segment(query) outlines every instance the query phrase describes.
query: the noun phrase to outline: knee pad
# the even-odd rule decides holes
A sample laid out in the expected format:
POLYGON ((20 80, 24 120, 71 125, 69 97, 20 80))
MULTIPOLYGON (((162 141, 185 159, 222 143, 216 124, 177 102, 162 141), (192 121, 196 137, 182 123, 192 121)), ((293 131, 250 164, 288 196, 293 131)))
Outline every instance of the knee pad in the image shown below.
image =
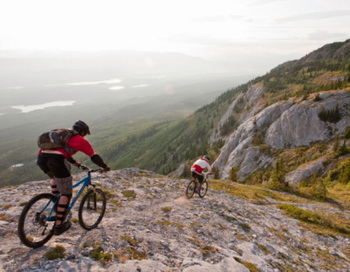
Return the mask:
POLYGON ((55 181, 57 185, 58 191, 59 191, 61 195, 71 195, 73 191, 72 183, 73 179, 73 177, 72 176, 70 176, 63 178, 59 178, 55 177, 55 181))

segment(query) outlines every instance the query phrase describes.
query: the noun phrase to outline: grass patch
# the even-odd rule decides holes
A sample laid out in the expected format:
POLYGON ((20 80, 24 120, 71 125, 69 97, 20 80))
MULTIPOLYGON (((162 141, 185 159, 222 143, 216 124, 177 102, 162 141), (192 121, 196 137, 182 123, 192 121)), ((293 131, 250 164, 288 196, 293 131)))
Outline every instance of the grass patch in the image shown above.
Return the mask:
POLYGON ((169 206, 165 207, 162 207, 161 209, 162 211, 167 213, 171 211, 172 209, 172 207, 167 207, 169 206))
POLYGON ((5 214, 0 214, 0 220, 7 221, 7 222, 11 222, 11 218, 9 217, 5 214))
POLYGON ((163 221, 157 221, 157 224, 164 226, 170 226, 175 227, 179 229, 183 229, 183 225, 181 223, 173 222, 165 220, 161 220, 163 221))
POLYGON ((122 207, 122 204, 120 200, 118 199, 111 199, 110 198, 109 203, 115 206, 116 207, 122 207))
POLYGON ((12 207, 14 205, 10 204, 3 204, 5 205, 0 205, 0 209, 8 209, 12 207))
POLYGON ((105 253, 104 254, 104 249, 100 246, 99 246, 95 248, 90 252, 90 257, 95 260, 99 261, 101 264, 105 265, 111 262, 113 258, 113 254, 105 253))
POLYGON ((122 238, 120 239, 126 241, 130 244, 128 245, 134 246, 138 246, 139 243, 143 241, 139 240, 138 240, 129 236, 125 236, 127 235, 119 237, 122 238))
POLYGON ((220 251, 216 247, 208 245, 203 245, 200 240, 199 240, 195 238, 188 238, 188 241, 192 244, 198 247, 204 258, 205 258, 214 253, 220 251))
POLYGON ((257 244, 258 248, 267 255, 271 254, 271 253, 265 246, 261 244, 257 244))
POLYGON ((260 272, 260 270, 252 263, 245 261, 244 261, 237 257, 234 257, 235 260, 243 265, 248 269, 249 269, 250 272, 260 272))
POLYGON ((289 216, 304 222, 313 224, 336 232, 343 235, 350 235, 350 229, 346 221, 339 220, 339 218, 333 217, 329 215, 327 217, 312 211, 304 210, 293 205, 285 204, 281 204, 277 206, 282 210, 289 216))
POLYGON ((115 196, 116 195, 113 191, 109 190, 108 191, 105 187, 103 191, 104 192, 107 200, 109 200, 115 196))
POLYGON ((213 253, 220 251, 218 249, 218 248, 212 246, 206 245, 202 246, 201 246, 200 250, 203 256, 203 257, 207 257, 213 253))
POLYGON ((66 256, 65 252, 65 248, 63 246, 57 245, 57 246, 51 249, 47 252, 44 254, 44 258, 48 260, 61 259, 65 257, 66 256))
POLYGON ((129 259, 133 259, 140 260, 148 259, 147 254, 146 252, 137 250, 132 248, 124 248, 123 251, 123 253, 127 254, 129 259))
POLYGON ((219 180, 211 180, 211 188, 214 189, 225 192, 231 195, 237 196, 237 197, 245 199, 257 204, 263 204, 271 202, 271 200, 290 202, 301 203, 309 203, 310 201, 301 197, 284 192, 279 192, 268 189, 261 186, 233 183, 228 182, 219 180))
POLYGON ((335 199, 340 202, 341 202, 345 209, 350 209, 350 183, 345 185, 346 184, 339 184, 339 183, 333 186, 329 186, 327 187, 328 193, 328 197, 331 199, 335 199))
POLYGON ((249 232, 251 229, 252 228, 248 225, 250 224, 244 223, 239 223, 240 227, 246 232, 249 232))
POLYGON ((128 201, 132 201, 136 199, 136 194, 134 190, 124 190, 126 191, 122 191, 123 196, 126 198, 127 198, 128 201))

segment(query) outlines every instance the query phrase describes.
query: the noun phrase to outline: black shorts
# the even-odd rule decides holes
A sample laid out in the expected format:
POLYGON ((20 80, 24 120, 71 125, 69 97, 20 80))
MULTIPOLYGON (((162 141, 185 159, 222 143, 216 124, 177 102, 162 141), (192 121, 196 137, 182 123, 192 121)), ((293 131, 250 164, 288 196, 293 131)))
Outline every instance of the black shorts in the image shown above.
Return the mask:
POLYGON ((71 176, 70 169, 70 165, 66 158, 62 155, 56 154, 42 153, 38 156, 37 160, 37 164, 44 173, 45 173, 52 178, 66 178, 71 176))
POLYGON ((199 174, 195 172, 190 172, 192 173, 192 177, 197 179, 200 183, 202 183, 204 179, 204 176, 199 174))

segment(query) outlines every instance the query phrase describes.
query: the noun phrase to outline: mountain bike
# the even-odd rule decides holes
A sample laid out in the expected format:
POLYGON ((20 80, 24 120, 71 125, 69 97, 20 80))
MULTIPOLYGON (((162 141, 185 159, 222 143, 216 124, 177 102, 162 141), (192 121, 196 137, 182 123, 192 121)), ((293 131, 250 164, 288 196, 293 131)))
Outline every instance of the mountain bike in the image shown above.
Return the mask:
MULTIPOLYGON (((194 194, 196 191, 198 182, 199 182, 196 178, 192 178, 189 183, 186 189, 186 194, 187 198, 191 198, 194 194)), ((207 172, 205 174, 204 172, 204 177, 203 181, 200 185, 198 192, 197 190, 198 195, 202 198, 206 195, 208 188, 207 176, 211 173, 207 172)))
MULTIPOLYGON (((24 207, 19 218, 18 227, 18 234, 22 243, 28 247, 35 248, 42 246, 51 239, 54 233, 54 229, 56 217, 56 206, 60 197, 49 193, 43 193, 33 197, 24 207)), ((73 184, 73 188, 77 187, 81 185, 81 187, 72 199, 68 209, 65 221, 70 220, 72 213, 71 211, 79 197, 81 196, 83 191, 88 188, 87 192, 82 198, 80 203, 78 212, 79 224, 86 230, 90 230, 97 227, 104 215, 106 208, 106 196, 104 192, 93 184, 91 180, 91 173, 96 172, 102 172, 102 168, 96 169, 90 169, 84 166, 80 168, 87 171, 87 176, 83 178, 79 181, 73 184)))

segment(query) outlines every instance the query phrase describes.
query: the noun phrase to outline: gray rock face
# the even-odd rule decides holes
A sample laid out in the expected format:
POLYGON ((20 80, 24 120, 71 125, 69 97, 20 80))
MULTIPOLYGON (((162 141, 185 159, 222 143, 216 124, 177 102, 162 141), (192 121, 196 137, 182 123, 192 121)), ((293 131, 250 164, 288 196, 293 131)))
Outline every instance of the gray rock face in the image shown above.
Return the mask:
POLYGON ((350 91, 339 91, 341 92, 325 93, 320 95, 321 101, 306 100, 299 103, 296 103, 286 110, 282 112, 281 116, 272 123, 266 134, 265 141, 273 148, 277 149, 307 145, 319 141, 327 141, 334 137, 337 134, 342 134, 346 128, 346 127, 350 125, 350 91), (320 119, 318 115, 322 109, 328 111, 335 109, 338 105, 341 116, 341 120, 336 123, 325 122, 320 119))
POLYGON ((245 102, 246 100, 245 105, 251 108, 250 110, 245 112, 244 114, 240 115, 238 122, 242 123, 253 116, 261 109, 262 105, 258 102, 264 92, 264 88, 258 85, 254 85, 247 89, 247 93, 243 93, 237 96, 237 97, 231 104, 228 109, 219 122, 216 128, 210 136, 209 143, 212 144, 222 138, 220 129, 223 124, 233 115, 234 109, 239 102, 242 98, 245 102))
POLYGON ((243 180, 257 169, 265 168, 273 163, 274 159, 260 151, 253 143, 254 138, 258 137, 263 137, 264 143, 274 149, 282 149, 307 145, 320 141, 327 141, 333 138, 338 134, 341 135, 350 124, 350 91, 339 91, 335 92, 326 92, 319 95, 320 101, 314 101, 314 99, 305 100, 300 102, 290 101, 286 101, 278 102, 266 108, 245 121, 227 138, 219 156, 213 165, 220 170, 221 178, 227 179, 232 168, 239 168, 238 176, 239 180, 243 180), (341 118, 337 123, 332 123, 323 121, 319 118, 319 114, 322 110, 329 111, 334 110, 338 106, 341 118))
POLYGON ((301 181, 305 179, 310 177, 315 174, 320 174, 325 168, 325 164, 328 159, 328 156, 324 156, 310 163, 299 166, 297 169, 288 173, 285 178, 285 181, 291 184, 297 184, 301 181))

